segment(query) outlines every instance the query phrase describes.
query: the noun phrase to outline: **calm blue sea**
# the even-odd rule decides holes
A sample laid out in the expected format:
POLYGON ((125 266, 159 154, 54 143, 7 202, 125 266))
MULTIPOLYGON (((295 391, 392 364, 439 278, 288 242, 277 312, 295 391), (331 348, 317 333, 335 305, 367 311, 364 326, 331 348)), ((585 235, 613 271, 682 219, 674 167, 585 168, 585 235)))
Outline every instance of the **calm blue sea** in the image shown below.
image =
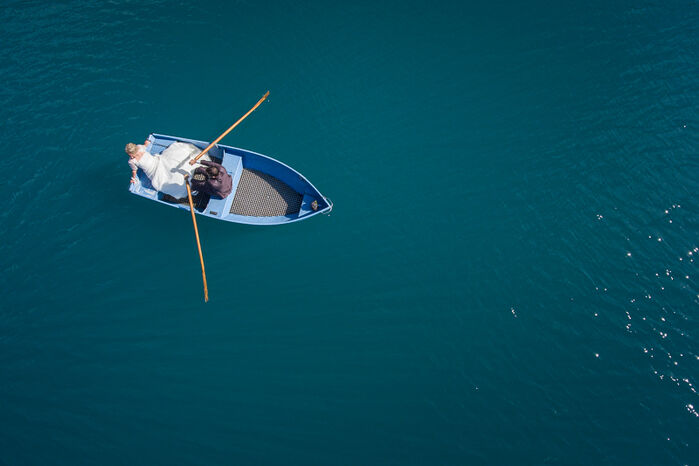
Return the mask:
POLYGON ((0 128, 3 204, 0 219, 0 464, 301 464, 305 465, 624 464, 697 464, 699 460, 699 198, 699 4, 695 1, 608 1, 338 2, 5 1, 0 6, 0 128), (271 97, 223 141, 277 158, 299 170, 336 204, 333 214, 282 227, 251 227, 199 218, 211 300, 205 305, 190 214, 128 194, 129 170, 123 146, 155 132, 212 141, 268 91, 271 97))

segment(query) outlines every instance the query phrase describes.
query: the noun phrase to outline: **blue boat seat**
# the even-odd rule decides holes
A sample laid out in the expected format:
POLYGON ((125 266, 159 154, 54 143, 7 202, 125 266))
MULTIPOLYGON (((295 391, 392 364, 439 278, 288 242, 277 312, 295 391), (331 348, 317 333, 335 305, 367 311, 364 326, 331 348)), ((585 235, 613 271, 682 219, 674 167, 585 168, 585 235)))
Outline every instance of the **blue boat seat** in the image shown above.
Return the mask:
POLYGON ((311 206, 312 202, 317 199, 313 196, 305 194, 302 201, 298 216, 301 217, 308 214, 313 213, 314 211, 311 206))
POLYGON ((229 213, 235 194, 235 192, 243 170, 241 157, 228 153, 222 152, 223 159, 221 164, 232 177, 232 190, 230 195, 223 199, 211 198, 206 208, 205 213, 213 216, 220 217, 229 213))

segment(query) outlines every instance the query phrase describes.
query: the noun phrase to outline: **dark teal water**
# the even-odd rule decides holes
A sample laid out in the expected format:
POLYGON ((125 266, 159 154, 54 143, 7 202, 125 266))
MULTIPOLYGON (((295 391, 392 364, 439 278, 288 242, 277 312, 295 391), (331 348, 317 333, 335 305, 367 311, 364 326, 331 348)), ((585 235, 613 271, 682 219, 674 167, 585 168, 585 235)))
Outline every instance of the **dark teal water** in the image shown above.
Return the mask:
POLYGON ((699 459, 698 235, 699 11, 696 1, 640 2, 351 2, 346 4, 269 2, 4 2, 0 9, 0 94, 4 208, 0 214, 0 464, 695 464, 699 459), (257 228, 200 219, 211 301, 203 304, 200 272, 188 213, 130 196, 124 143, 158 132, 211 141, 270 89, 270 99, 224 141, 275 157, 298 169, 336 204, 332 215, 281 227, 257 228))

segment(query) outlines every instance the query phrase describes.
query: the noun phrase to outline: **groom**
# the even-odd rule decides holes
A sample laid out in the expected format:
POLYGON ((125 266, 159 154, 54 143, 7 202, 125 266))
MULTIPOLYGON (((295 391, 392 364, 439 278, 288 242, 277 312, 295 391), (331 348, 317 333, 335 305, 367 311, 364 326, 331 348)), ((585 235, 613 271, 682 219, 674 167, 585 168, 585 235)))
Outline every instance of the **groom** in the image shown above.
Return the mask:
POLYGON ((215 197, 224 198, 230 194, 232 189, 232 179, 223 166, 214 162, 203 160, 200 162, 203 166, 196 168, 193 174, 191 182, 191 187, 193 190, 205 193, 215 197))

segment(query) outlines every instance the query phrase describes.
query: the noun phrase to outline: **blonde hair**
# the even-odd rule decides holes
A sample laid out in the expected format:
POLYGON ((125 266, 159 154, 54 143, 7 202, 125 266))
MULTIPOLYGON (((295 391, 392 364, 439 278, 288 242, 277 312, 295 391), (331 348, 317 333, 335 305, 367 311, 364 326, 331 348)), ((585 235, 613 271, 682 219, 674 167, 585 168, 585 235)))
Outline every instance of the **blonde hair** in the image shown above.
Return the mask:
POLYGON ((131 156, 136 154, 138 150, 137 146, 133 143, 128 143, 125 147, 125 151, 127 154, 131 156))

